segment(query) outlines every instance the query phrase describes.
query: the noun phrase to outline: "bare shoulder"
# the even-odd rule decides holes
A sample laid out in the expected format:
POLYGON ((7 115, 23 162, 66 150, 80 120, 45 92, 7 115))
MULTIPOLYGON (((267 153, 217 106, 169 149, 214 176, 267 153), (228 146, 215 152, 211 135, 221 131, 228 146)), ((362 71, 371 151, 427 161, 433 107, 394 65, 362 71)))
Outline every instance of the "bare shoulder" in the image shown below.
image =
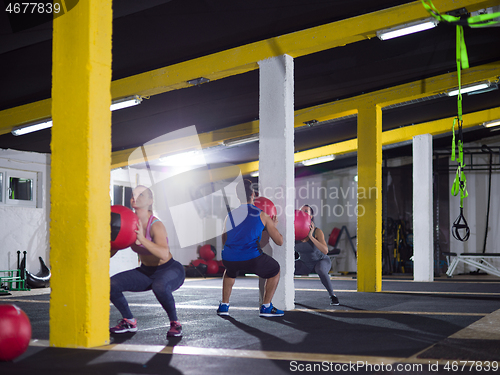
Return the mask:
POLYGON ((320 237, 324 237, 324 233, 320 228, 316 227, 316 230, 315 237, 322 236, 320 237))
POLYGON ((158 220, 154 222, 151 226, 151 230, 153 233, 156 232, 166 232, 166 228, 163 223, 163 222, 158 219, 158 220))

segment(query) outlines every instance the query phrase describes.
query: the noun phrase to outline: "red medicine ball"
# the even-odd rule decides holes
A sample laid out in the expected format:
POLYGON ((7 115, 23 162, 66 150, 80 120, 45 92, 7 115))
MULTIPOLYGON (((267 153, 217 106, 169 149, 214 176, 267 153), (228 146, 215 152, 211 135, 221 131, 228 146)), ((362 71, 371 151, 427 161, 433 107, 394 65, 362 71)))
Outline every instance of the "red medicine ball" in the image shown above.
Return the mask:
POLYGON ((273 202, 269 199, 264 197, 259 197, 254 200, 254 205, 258 208, 259 208, 270 216, 271 218, 277 215, 277 211, 275 206, 273 202))
POLYGON ((294 221, 295 233, 295 240, 299 241, 302 240, 307 237, 310 231, 311 219, 310 215, 300 210, 295 210, 295 217, 294 221))
POLYGON ((217 261, 215 260, 209 260, 207 263, 207 274, 217 274, 219 271, 219 265, 217 261))
POLYGON ((28 347, 31 337, 32 331, 30 321, 26 314, 21 309, 14 305, 6 304, 0 304, 0 361, 10 361, 16 358, 25 352, 28 347))
POLYGON ((135 242, 137 238, 136 229, 137 231, 138 218, 136 214, 130 209, 124 206, 118 205, 113 205, 111 208, 111 250, 119 250, 127 248, 135 242))
POLYGON ((201 246, 199 250, 199 252, 200 258, 205 259, 203 260, 209 261, 215 258, 216 254, 216 250, 215 247, 209 244, 204 244, 206 245, 201 246))

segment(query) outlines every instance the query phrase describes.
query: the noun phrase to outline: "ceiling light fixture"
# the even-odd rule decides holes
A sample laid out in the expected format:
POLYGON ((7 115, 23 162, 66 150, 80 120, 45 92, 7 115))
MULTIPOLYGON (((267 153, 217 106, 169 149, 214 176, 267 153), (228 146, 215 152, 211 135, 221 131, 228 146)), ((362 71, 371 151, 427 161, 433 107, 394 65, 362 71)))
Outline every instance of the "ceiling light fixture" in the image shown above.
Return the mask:
POLYGON ((387 40, 414 33, 430 29, 435 27, 440 22, 434 18, 428 18, 423 20, 413 22, 378 31, 376 33, 378 38, 382 40, 387 40))
MULTIPOLYGON (((11 132, 13 135, 18 136, 41 130, 52 127, 52 119, 48 118, 41 121, 33 123, 27 125, 23 125, 13 128, 11 132)), ((143 98, 137 95, 130 97, 122 98, 112 102, 110 106, 111 111, 117 110, 137 105, 141 103, 143 98)))
MULTIPOLYGON (((466 85, 461 87, 460 92, 462 94, 468 93, 468 94, 484 92, 491 91, 499 88, 498 87, 497 85, 491 85, 489 81, 485 81, 487 82, 478 82, 470 85, 466 85)), ((445 93, 449 96, 454 96, 458 95, 459 91, 457 87, 453 89, 448 91, 445 93)))
POLYGON ((319 123, 319 121, 315 119, 312 120, 303 122, 305 123, 304 124, 308 126, 309 127, 315 126, 314 125, 319 123))
POLYGON ((309 159, 301 162, 303 166, 309 166, 317 164, 331 161, 335 159, 335 155, 331 154, 332 155, 328 155, 320 157, 309 159))
POLYGON ((202 150, 194 150, 192 151, 182 152, 182 153, 165 156, 159 158, 160 164, 164 166, 181 167, 193 166, 202 165, 206 165, 204 155, 202 150))
POLYGON ((495 120, 486 122, 485 122, 482 124, 484 127, 489 128, 493 127, 500 126, 500 119, 495 120))
POLYGON ((250 175, 252 177, 258 177, 259 175, 259 171, 253 171, 255 172, 251 172, 250 175))
POLYGON ((245 137, 237 138, 230 140, 223 141, 223 144, 227 147, 237 146, 249 143, 258 141, 259 139, 259 134, 255 134, 250 136, 245 137))
POLYGON ((46 119, 39 122, 30 124, 17 127, 13 129, 12 129, 11 133, 16 136, 24 135, 33 132, 52 127, 52 120, 48 119, 46 119))
POLYGON ((137 95, 134 95, 134 96, 118 99, 112 102, 110 106, 110 110, 113 111, 133 106, 137 105, 141 103, 143 98, 137 95))
POLYGON ((195 79, 189 80, 187 82, 188 84, 196 86, 200 86, 201 84, 210 82, 210 79, 208 79, 204 77, 200 77, 195 79))

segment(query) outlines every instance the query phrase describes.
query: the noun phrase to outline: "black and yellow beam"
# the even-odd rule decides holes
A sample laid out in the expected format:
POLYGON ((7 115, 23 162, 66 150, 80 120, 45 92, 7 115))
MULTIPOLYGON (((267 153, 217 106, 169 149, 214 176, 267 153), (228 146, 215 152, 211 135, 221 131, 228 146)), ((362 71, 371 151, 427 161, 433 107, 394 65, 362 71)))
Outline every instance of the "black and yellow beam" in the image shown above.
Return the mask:
MULTIPOLYGON (((370 13, 253 43, 139 74, 112 82, 111 89, 112 100, 133 95, 150 96, 191 86, 188 81, 202 76, 212 81, 258 69, 258 61, 277 56, 287 54, 295 58, 375 37, 378 30, 430 17, 419 1, 410 3, 375 12, 370 13)), ((5 110, 0 111, 0 134, 8 133, 16 126, 51 117, 50 99, 44 100, 5 110)), ((472 11, 498 5, 498 0, 456 0, 452 2, 448 0, 434 0, 434 5, 443 13, 464 7, 472 11)))

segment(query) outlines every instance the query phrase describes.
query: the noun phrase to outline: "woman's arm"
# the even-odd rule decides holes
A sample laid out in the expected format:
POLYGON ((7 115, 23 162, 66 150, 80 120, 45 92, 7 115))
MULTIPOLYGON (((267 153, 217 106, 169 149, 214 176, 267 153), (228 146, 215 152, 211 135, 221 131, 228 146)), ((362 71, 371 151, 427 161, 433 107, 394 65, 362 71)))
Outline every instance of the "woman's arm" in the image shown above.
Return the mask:
POLYGON ((315 227, 315 226, 314 222, 311 222, 311 228, 309 233, 309 237, 313 243, 320 251, 326 255, 328 252, 328 247, 324 238, 324 234, 322 230, 318 228, 315 227), (316 231, 314 236, 313 237, 314 229, 316 228, 316 231))
POLYGON ((159 221, 155 222, 151 227, 150 233, 153 241, 151 241, 145 238, 143 229, 141 221, 139 219, 138 225, 138 229, 136 230, 137 236, 137 241, 142 245, 153 255, 162 260, 167 261, 171 258, 170 250, 167 239, 167 232, 165 226, 159 221))

